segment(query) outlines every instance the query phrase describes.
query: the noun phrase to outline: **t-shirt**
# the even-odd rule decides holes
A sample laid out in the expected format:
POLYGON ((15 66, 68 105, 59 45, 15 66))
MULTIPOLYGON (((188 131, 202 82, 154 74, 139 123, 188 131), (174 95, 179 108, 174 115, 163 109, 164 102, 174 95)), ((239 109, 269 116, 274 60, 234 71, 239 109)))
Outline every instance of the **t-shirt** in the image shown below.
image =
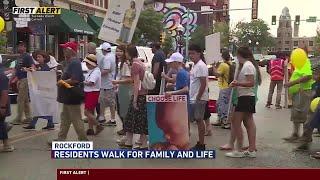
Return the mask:
POLYGON ((218 84, 220 89, 225 89, 229 87, 228 80, 229 82, 230 66, 226 63, 224 62, 220 64, 217 70, 217 72, 221 75, 218 79, 218 84))
POLYGON ((128 63, 124 63, 121 69, 120 68, 119 78, 122 79, 125 77, 130 77, 131 75, 131 71, 128 63))
POLYGON ((113 53, 109 53, 105 55, 104 59, 100 62, 99 67, 102 73, 103 70, 112 70, 108 74, 101 77, 101 89, 112 89, 113 87, 112 80, 114 80, 116 71, 116 61, 115 56, 113 53))
MULTIPOLYGON (((5 91, 9 89, 9 80, 7 76, 5 75, 3 71, 1 72, 0 73, 0 98, 3 90, 4 91, 5 91)), ((7 105, 7 110, 5 116, 10 116, 10 103, 9 99, 7 103, 6 107, 7 105)))
MULTIPOLYGON (((175 91, 176 90, 180 90, 187 86, 189 86, 190 82, 190 77, 188 72, 184 69, 180 69, 177 74, 176 81, 175 91)), ((189 93, 185 94, 188 95, 188 94, 189 93)))
POLYGON ((25 66, 25 68, 30 68, 34 63, 33 58, 27 53, 23 53, 25 54, 22 54, 20 58, 19 57, 18 62, 16 66, 16 75, 19 80, 22 79, 27 78, 27 72, 26 72, 22 70, 25 66))
MULTIPOLYGON (((239 83, 247 81, 246 80, 246 76, 251 75, 255 76, 254 77, 255 80, 256 78, 256 70, 254 65, 250 61, 246 61, 243 65, 242 69, 241 69, 237 79, 239 83)), ((238 97, 245 96, 255 96, 254 89, 254 87, 237 87, 238 95, 238 97)))
MULTIPOLYGON (((64 70, 64 72, 61 79, 64 80, 71 79, 79 81, 80 86, 83 87, 83 84, 84 78, 81 65, 81 61, 79 59, 75 58, 68 62, 64 70)), ((82 99, 70 97, 70 95, 67 90, 63 87, 58 86, 58 102, 71 105, 77 105, 82 103, 82 99)))
MULTIPOLYGON (((209 78, 208 77, 208 69, 206 64, 201 60, 195 64, 193 68, 190 72, 190 89, 189 93, 190 97, 190 101, 191 103, 195 103, 197 97, 201 84, 201 77, 209 78)), ((206 87, 200 100, 204 101, 208 101, 209 99, 208 84, 206 84, 206 87)))
MULTIPOLYGON (((146 70, 146 68, 142 62, 138 59, 134 59, 133 62, 131 70, 131 77, 134 78, 134 76, 138 74, 139 75, 139 79, 142 81, 144 77, 144 74, 146 70)), ((147 90, 143 88, 142 84, 141 83, 140 81, 140 88, 138 93, 139 95, 143 95, 147 94, 147 90)))
POLYGON ((50 69, 48 65, 46 64, 39 64, 37 67, 37 71, 50 71, 50 69))
POLYGON ((155 76, 157 77, 156 80, 156 85, 154 89, 149 93, 156 95, 158 95, 160 93, 161 79, 162 79, 161 76, 162 71, 166 64, 165 61, 166 57, 164 52, 162 50, 158 50, 154 55, 152 61, 152 73, 154 69, 154 65, 157 63, 160 63, 159 68, 158 74, 155 76))
MULTIPOLYGON (((310 61, 309 59, 301 69, 295 69, 290 79, 290 81, 294 81, 302 77, 307 76, 311 76, 313 75, 310 61)), ((310 80, 304 83, 294 85, 289 88, 289 92, 290 94, 294 94, 296 93, 301 89, 306 90, 310 90, 312 89, 312 85, 315 81, 312 79, 310 79, 310 80)))
POLYGON ((88 71, 88 72, 85 76, 85 81, 92 82, 95 84, 92 86, 85 86, 84 89, 85 92, 91 92, 100 91, 101 87, 101 72, 99 68, 97 67, 93 69, 88 71))

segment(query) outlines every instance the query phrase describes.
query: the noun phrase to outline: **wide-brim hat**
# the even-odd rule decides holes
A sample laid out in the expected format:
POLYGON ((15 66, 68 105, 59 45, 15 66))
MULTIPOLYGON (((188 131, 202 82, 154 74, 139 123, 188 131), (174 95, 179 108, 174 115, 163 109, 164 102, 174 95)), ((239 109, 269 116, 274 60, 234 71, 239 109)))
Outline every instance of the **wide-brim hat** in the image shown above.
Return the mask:
POLYGON ((95 67, 97 67, 97 62, 96 55, 92 54, 88 54, 90 55, 86 56, 84 60, 82 61, 89 64, 95 67))

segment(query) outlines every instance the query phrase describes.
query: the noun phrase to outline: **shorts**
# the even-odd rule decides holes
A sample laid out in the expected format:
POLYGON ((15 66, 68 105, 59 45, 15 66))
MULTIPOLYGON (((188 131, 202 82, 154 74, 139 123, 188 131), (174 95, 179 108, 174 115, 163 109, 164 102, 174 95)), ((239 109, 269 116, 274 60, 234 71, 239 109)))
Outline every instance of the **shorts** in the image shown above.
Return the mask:
POLYGON ((238 97, 238 102, 236 107, 235 108, 235 112, 239 112, 252 113, 256 113, 255 103, 256 104, 255 96, 240 96, 242 97, 238 97))
POLYGON ((115 89, 101 89, 99 99, 99 104, 100 102, 101 106, 108 107, 115 107, 116 103, 116 94, 114 90, 115 89))
POLYGON ((207 101, 198 101, 194 103, 191 103, 190 106, 190 120, 191 122, 196 121, 200 121, 204 120, 204 116, 206 111, 207 105, 207 101))
POLYGON ((98 104, 99 96, 100 92, 99 91, 95 91, 93 92, 85 92, 85 97, 84 101, 85 105, 85 109, 88 110, 93 111, 96 107, 98 104))

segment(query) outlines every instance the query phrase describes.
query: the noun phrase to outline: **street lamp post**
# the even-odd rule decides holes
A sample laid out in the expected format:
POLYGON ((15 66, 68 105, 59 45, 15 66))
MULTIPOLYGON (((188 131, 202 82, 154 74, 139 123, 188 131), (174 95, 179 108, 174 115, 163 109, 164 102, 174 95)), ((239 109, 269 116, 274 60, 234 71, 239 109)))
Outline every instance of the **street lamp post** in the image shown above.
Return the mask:
POLYGON ((183 36, 184 28, 180 23, 177 27, 178 36, 178 40, 179 39, 177 44, 178 46, 179 51, 182 55, 183 40, 183 36))

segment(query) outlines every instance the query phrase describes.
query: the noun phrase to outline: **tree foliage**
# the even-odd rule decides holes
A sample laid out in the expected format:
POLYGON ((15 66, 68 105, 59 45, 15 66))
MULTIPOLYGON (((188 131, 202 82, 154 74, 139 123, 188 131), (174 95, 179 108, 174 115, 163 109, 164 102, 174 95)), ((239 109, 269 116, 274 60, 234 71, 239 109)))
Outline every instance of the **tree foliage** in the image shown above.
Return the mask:
POLYGON ((205 48, 205 37, 210 34, 213 32, 211 32, 207 29, 202 26, 199 26, 191 35, 190 45, 191 44, 195 44, 199 46, 204 50, 205 48))
POLYGON ((317 31, 317 34, 315 38, 315 42, 316 48, 315 55, 318 56, 320 55, 320 27, 317 31))
POLYGON ((169 54, 172 50, 173 52, 173 39, 170 35, 166 35, 166 37, 162 45, 163 47, 164 52, 167 54, 169 54))
POLYGON ((237 24, 235 28, 233 33, 236 40, 236 44, 239 46, 246 46, 255 47, 260 50, 265 48, 274 46, 275 42, 273 38, 269 32, 270 28, 268 26, 263 20, 260 19, 249 22, 241 22, 237 24))
POLYGON ((229 47, 229 43, 230 35, 231 34, 229 25, 225 22, 217 22, 215 24, 214 23, 213 32, 216 33, 220 32, 221 42, 221 47, 229 48, 227 47, 229 47))
POLYGON ((0 53, 6 53, 6 50, 7 38, 5 33, 0 33, 0 53))
POLYGON ((136 44, 141 45, 147 42, 159 42, 160 34, 163 30, 163 14, 155 11, 152 7, 147 9, 143 10, 140 15, 135 31, 132 42, 136 44), (144 38, 141 42, 142 33, 144 38))

